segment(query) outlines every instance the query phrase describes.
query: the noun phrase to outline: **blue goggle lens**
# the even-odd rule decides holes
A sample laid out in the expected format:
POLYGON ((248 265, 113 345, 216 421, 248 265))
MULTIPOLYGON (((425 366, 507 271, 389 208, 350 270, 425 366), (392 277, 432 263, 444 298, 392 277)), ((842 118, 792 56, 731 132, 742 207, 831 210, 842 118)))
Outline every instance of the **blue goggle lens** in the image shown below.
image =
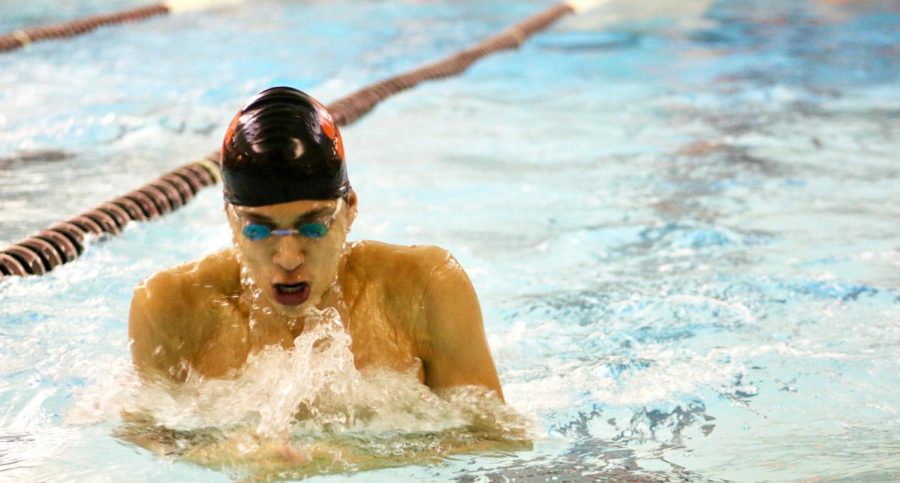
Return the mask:
POLYGON ((242 233, 247 239, 254 241, 264 239, 270 237, 272 233, 272 229, 268 226, 256 224, 248 224, 243 228, 242 233))
POLYGON ((315 239, 324 237, 327 233, 327 227, 322 223, 310 223, 299 226, 299 231, 302 236, 315 239))

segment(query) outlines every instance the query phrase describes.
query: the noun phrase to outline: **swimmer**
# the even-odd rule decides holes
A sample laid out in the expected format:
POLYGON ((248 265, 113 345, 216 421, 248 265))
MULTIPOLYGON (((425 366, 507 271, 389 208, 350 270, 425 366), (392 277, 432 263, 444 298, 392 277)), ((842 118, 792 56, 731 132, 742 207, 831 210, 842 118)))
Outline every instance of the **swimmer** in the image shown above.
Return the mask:
POLYGON ((158 272, 136 287, 128 320, 133 364, 144 379, 184 381, 190 378, 225 378, 238 374, 249 356, 271 345, 292 349, 294 340, 316 319, 315 310, 336 310, 351 339, 351 349, 357 369, 386 369, 410 373, 434 391, 457 386, 473 385, 488 388, 502 402, 503 394, 486 339, 478 299, 467 274, 448 252, 435 246, 400 246, 374 241, 346 242, 347 235, 357 214, 357 196, 349 184, 340 132, 324 106, 303 92, 287 87, 274 87, 255 95, 235 116, 227 129, 221 153, 226 217, 232 232, 233 246, 199 260, 158 272))

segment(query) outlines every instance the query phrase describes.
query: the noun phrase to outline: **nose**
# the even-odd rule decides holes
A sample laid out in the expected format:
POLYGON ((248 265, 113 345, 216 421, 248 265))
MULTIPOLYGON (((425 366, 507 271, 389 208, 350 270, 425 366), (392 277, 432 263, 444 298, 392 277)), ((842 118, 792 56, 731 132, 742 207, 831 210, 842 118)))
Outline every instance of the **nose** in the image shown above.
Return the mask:
POLYGON ((305 255, 302 245, 296 236, 279 236, 276 242, 275 252, 273 256, 274 263, 286 271, 292 271, 302 266, 305 260, 305 255))

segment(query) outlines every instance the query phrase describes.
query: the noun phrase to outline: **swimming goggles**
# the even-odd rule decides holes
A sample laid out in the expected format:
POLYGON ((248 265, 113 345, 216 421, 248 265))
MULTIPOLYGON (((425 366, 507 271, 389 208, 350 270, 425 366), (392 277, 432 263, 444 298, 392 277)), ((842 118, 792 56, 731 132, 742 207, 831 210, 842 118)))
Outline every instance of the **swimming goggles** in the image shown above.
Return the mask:
POLYGON ((305 238, 314 239, 319 239, 326 236, 330 227, 336 218, 340 208, 340 203, 337 208, 329 217, 325 222, 310 222, 302 223, 293 228, 275 229, 268 225, 256 223, 249 223, 245 225, 241 232, 248 240, 255 241, 266 239, 273 235, 284 236, 300 235, 305 238))
POLYGON ((321 238, 328 234, 328 225, 318 222, 313 223, 305 223, 300 225, 295 228, 279 229, 274 229, 266 225, 256 224, 248 224, 243 228, 242 233, 248 240, 255 241, 265 239, 273 235, 285 236, 296 235, 300 235, 306 238, 315 239, 321 238))

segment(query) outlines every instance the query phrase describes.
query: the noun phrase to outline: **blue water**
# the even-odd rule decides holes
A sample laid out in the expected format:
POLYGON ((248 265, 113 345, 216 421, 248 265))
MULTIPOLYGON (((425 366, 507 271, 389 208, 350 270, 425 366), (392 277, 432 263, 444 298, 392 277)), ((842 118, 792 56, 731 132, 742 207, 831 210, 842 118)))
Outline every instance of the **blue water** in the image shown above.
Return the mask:
MULTIPOLYGON (((437 244, 452 250, 471 276, 481 299, 489 339, 510 406, 535 419, 540 433, 531 452, 454 456, 441 463, 322 478, 437 480, 515 478, 686 480, 900 479, 900 162, 900 10, 894 1, 839 5, 807 1, 742 1, 656 3, 652 9, 614 2, 600 11, 565 19, 517 50, 488 58, 459 77, 425 85, 393 98, 344 132, 352 182, 360 197, 360 214, 350 237, 406 244, 437 244)), ((459 49, 549 5, 543 2, 370 2, 304 3, 272 0, 206 12, 159 18, 0 55, 0 243, 7 243, 120 194, 217 147, 226 122, 245 98, 272 84, 291 84, 329 102, 366 84, 459 49)), ((76 425, 69 416, 76 403, 109 372, 129 364, 126 329, 131 288, 150 273, 229 245, 219 192, 212 187, 184 209, 157 222, 131 226, 123 236, 90 246, 84 257, 41 278, 0 279, 0 478, 49 481, 226 480, 229 475, 145 452, 111 436, 116 420, 76 425)), ((139 3, 120 0, 65 6, 43 1, 0 3, 0 31, 139 3)))

